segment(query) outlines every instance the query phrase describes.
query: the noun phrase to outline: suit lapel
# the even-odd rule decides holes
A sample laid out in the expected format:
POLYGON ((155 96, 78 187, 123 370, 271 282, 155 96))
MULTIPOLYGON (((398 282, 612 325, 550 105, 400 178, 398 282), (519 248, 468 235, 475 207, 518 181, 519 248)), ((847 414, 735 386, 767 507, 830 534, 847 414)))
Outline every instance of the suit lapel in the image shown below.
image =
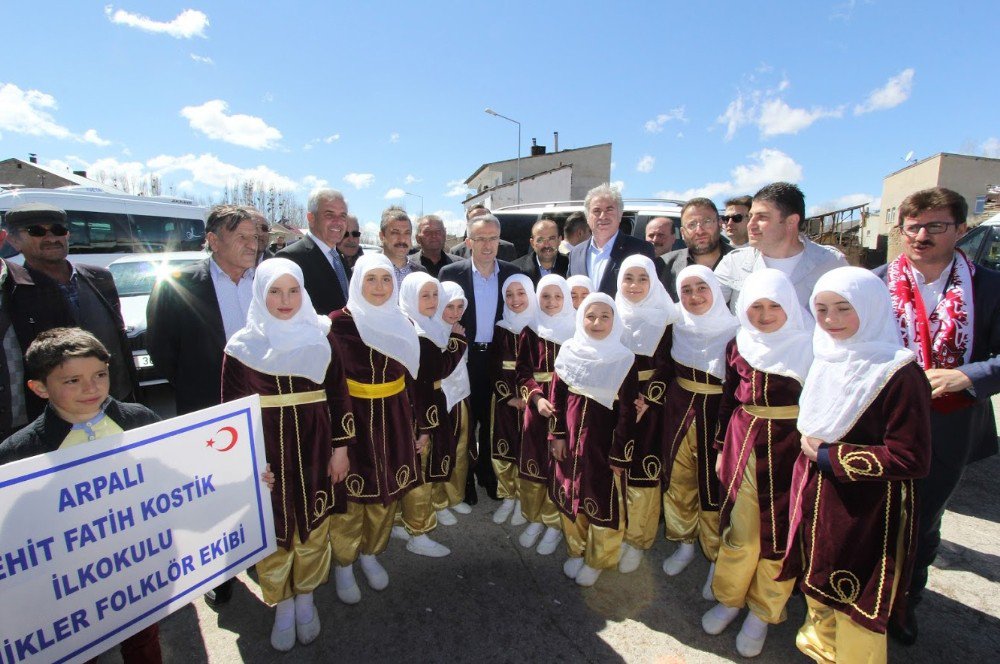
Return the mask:
POLYGON ((211 257, 203 263, 200 270, 193 275, 192 285, 196 288, 196 298, 203 303, 203 309, 207 323, 212 331, 219 345, 225 346, 226 338, 222 316, 212 277, 210 265, 211 257))

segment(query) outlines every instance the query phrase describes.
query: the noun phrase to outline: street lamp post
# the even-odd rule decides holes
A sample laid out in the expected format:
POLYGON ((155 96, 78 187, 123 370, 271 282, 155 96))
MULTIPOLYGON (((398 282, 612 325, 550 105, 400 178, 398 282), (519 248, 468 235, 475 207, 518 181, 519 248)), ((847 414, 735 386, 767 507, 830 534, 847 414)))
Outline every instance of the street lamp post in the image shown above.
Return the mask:
POLYGON ((420 215, 422 218, 424 207, 423 203, 424 199, 423 196, 409 192, 404 191, 404 195, 412 196, 416 197, 420 199, 420 215))
POLYGON ((520 168, 521 146, 521 123, 518 121, 498 113, 490 108, 486 108, 485 112, 493 116, 501 118, 516 124, 518 129, 518 143, 516 169, 516 195, 517 203, 521 204, 520 187, 520 168))

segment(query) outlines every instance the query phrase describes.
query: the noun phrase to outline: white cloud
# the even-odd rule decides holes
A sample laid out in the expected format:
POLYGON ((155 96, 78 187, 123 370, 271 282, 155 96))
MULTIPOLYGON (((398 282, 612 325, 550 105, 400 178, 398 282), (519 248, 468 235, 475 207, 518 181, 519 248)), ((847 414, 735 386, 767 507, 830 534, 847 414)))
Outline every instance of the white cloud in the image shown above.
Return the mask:
POLYGON ((178 156, 162 155, 152 158, 146 162, 147 167, 160 177, 180 173, 190 173, 190 179, 199 184, 211 187, 224 187, 237 180, 258 181, 281 190, 299 190, 299 184, 294 180, 278 173, 263 165, 250 168, 244 168, 223 162, 212 154, 206 153, 201 155, 187 154, 178 156))
POLYGON ((995 158, 1000 158, 1000 138, 992 137, 983 142, 980 148, 984 156, 995 158))
POLYGON ((328 188, 328 181, 311 174, 302 178, 302 183, 305 189, 310 193, 319 189, 328 188))
POLYGON ((165 34, 178 39, 184 38, 189 39, 196 36, 204 38, 209 22, 207 15, 200 11, 191 9, 186 9, 169 22, 157 21, 147 17, 122 10, 114 10, 113 6, 109 4, 104 7, 106 16, 113 23, 135 28, 152 33, 165 34))
POLYGON ((111 144, 111 142, 100 137, 95 129, 87 129, 80 139, 84 142, 100 146, 106 146, 111 144))
POLYGON ((58 109, 58 104, 52 95, 36 90, 23 90, 16 85, 8 83, 0 86, 0 130, 36 136, 46 136, 59 139, 68 139, 100 146, 109 146, 111 142, 100 137, 95 129, 88 129, 81 135, 77 135, 57 122, 50 112, 58 109))
POLYGON ((214 62, 212 58, 207 56, 202 56, 192 53, 191 52, 190 56, 193 61, 203 64, 214 65, 214 62))
POLYGON ((327 144, 332 144, 340 139, 340 134, 336 133, 328 136, 322 139, 323 142, 327 144))
POLYGON ((320 143, 331 144, 340 140, 341 135, 338 132, 329 136, 313 139, 304 145, 302 149, 307 151, 313 149, 314 146, 320 143))
POLYGON ((724 113, 716 119, 717 123, 726 125, 727 129, 725 138, 727 141, 732 139, 741 127, 751 122, 752 119, 750 111, 744 108, 744 98, 742 93, 738 93, 736 98, 729 103, 724 113))
POLYGON ((400 199, 404 197, 406 192, 401 188, 390 188, 386 193, 383 198, 389 200, 394 199, 400 199))
POLYGON ((191 127, 203 133, 210 138, 253 149, 270 149, 276 147, 282 136, 281 132, 258 117, 242 114, 227 115, 228 107, 226 101, 215 99, 198 106, 186 106, 179 113, 188 120, 191 127))
POLYGON ((411 184, 422 182, 422 179, 415 176, 409 173, 404 179, 404 183, 408 185, 411 184))
POLYGON ((912 91, 915 72, 913 68, 907 68, 897 75, 893 77, 882 87, 872 91, 864 103, 855 106, 853 114, 858 115, 870 112, 889 109, 899 105, 908 99, 912 91))
MULTIPOLYGON (((855 193, 841 196, 831 200, 823 202, 817 205, 810 206, 807 210, 807 216, 814 216, 828 212, 864 204, 872 204, 876 199, 869 194, 863 193, 855 193)), ((871 210, 877 209, 876 205, 870 205, 871 210)))
POLYGON ((655 197, 685 200, 696 197, 720 198, 732 195, 752 193, 767 184, 778 181, 797 183, 802 180, 802 167, 789 156, 777 149, 766 148, 751 155, 751 163, 735 166, 730 172, 731 178, 727 181, 707 183, 701 186, 682 191, 667 190, 655 193, 655 197))
POLYGON ((374 174, 368 173, 356 173, 352 172, 343 177, 343 181, 350 184, 359 190, 361 189, 370 187, 374 182, 375 178, 374 174))
POLYGON ((399 133, 394 132, 390 134, 389 142, 392 143, 398 143, 400 137, 399 133))
POLYGON ((645 131, 649 133, 659 133, 663 131, 667 123, 674 120, 683 122, 687 122, 685 115, 685 106, 680 106, 669 110, 665 113, 658 114, 655 118, 648 121, 644 124, 645 131))
POLYGON ((625 182, 622 180, 611 181, 610 186, 611 186, 619 191, 619 193, 623 193, 625 189, 625 182))
POLYGON ((843 114, 843 108, 827 109, 816 107, 810 110, 799 108, 792 108, 780 98, 768 100, 762 104, 757 122, 763 137, 785 134, 796 134, 821 118, 840 118, 843 114))
POLYGON ((655 163, 655 157, 648 155, 644 155, 639 161, 636 167, 636 170, 641 173, 649 173, 653 170, 655 163))
POLYGON ((448 234, 458 236, 462 236, 466 230, 466 221, 464 215, 459 215, 451 210, 438 210, 432 213, 441 218, 448 234))
POLYGON ((446 183, 449 188, 444 195, 447 197, 466 197, 471 189, 461 180, 453 180, 446 183))

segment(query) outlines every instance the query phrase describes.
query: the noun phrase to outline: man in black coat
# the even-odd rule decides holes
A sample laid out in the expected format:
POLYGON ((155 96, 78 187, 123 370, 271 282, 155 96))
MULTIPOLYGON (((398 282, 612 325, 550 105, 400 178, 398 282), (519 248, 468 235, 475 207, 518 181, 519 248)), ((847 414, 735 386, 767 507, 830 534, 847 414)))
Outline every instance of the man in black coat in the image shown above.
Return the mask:
POLYGON ((558 227, 555 220, 543 217, 532 226, 530 241, 531 250, 523 256, 511 262, 522 272, 531 278, 533 284, 537 286, 539 279, 547 274, 552 273, 565 277, 568 271, 569 263, 567 256, 560 254, 558 250, 560 239, 558 227))
MULTIPOLYGON (((490 348, 496 323, 502 315, 504 297, 501 291, 504 281, 519 270, 514 265, 496 258, 500 232, 500 223, 492 214, 476 216, 468 225, 466 242, 473 257, 443 267, 438 275, 441 282, 450 281, 460 284, 469 303, 459 324, 465 328, 469 351, 468 368, 472 387, 469 435, 469 447, 471 451, 474 440, 479 453, 474 470, 475 476, 491 498, 496 499, 496 479, 489 456, 489 402, 493 383, 489 364, 490 348)), ((471 472, 466 489, 466 501, 474 505, 477 499, 471 472)))
POLYGON ((874 270, 888 285, 906 345, 915 352, 932 388, 931 436, 932 457, 929 475, 917 483, 918 526, 915 558, 906 611, 892 616, 888 633, 907 645, 917 639, 916 608, 928 579, 928 569, 936 557, 941 540, 941 519, 968 463, 994 455, 998 451, 996 426, 990 397, 1000 390, 1000 272, 971 264, 954 246, 966 231, 967 203, 959 193, 943 188, 931 188, 911 194, 899 204, 899 226, 904 252, 892 262, 874 270), (951 319, 948 311, 967 311, 967 317, 951 319), (962 322, 972 319, 972 329, 961 329, 962 322), (914 338, 929 331, 930 339, 914 338))
POLYGON ((313 193, 308 200, 307 213, 308 230, 302 239, 278 252, 277 256, 289 259, 298 264, 302 270, 306 289, 318 314, 325 315, 342 308, 346 305, 349 281, 347 269, 336 247, 341 242, 348 225, 348 207, 342 193, 333 189, 321 189, 313 193))
MULTIPOLYGON (((659 278, 675 303, 679 301, 679 296, 676 290, 676 279, 679 273, 689 265, 698 264, 705 266, 714 271, 724 256, 734 249, 722 238, 718 212, 714 202, 706 198, 695 198, 688 201, 681 210, 681 234, 685 244, 684 248, 661 254, 654 262, 659 270, 659 278)), ((647 229, 653 224, 652 220, 647 229)))
POLYGON ((574 246, 569 255, 569 275, 584 275, 590 277, 598 290, 614 298, 617 292, 617 278, 622 261, 630 255, 641 254, 655 260, 655 253, 650 243, 619 231, 623 213, 623 202, 619 191, 607 184, 603 184, 589 191, 585 198, 584 205, 592 235, 590 241, 574 246))

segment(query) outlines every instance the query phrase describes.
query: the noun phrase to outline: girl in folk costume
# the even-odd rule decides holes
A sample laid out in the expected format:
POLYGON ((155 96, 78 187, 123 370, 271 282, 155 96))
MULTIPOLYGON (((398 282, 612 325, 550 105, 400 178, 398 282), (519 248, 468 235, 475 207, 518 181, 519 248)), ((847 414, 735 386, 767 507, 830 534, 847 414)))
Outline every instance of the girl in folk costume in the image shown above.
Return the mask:
POLYGON ((635 448, 630 455, 634 460, 628 469, 626 492, 629 519, 619 564, 619 572, 629 573, 638 568, 644 552, 654 543, 661 512, 661 469, 663 400, 670 371, 671 325, 679 316, 678 309, 659 280, 652 259, 638 254, 626 258, 622 263, 618 277, 618 290, 615 301, 624 329, 621 342, 636 355, 640 395, 646 407, 636 428, 635 448))
POLYGON ((418 334, 420 349, 420 366, 414 385, 413 395, 421 471, 420 483, 401 498, 401 511, 392 534, 407 541, 407 551, 430 557, 442 557, 451 553, 448 548, 427 536, 438 524, 433 502, 434 484, 449 480, 458 444, 449 423, 445 396, 441 388, 443 378, 454 370, 465 352, 464 338, 457 334, 450 345, 452 326, 446 325, 439 315, 445 306, 443 288, 438 280, 423 271, 406 275, 400 286, 399 308, 412 322, 418 334))
POLYGON ((726 348, 739 327, 739 321, 729 311, 714 273, 704 265, 690 265, 677 275, 676 287, 682 307, 681 318, 673 327, 673 379, 667 388, 664 417, 664 484, 663 509, 666 539, 679 542, 679 548, 663 562, 663 571, 670 576, 678 574, 694 559, 696 539, 711 564, 702 593, 706 599, 713 599, 711 584, 719 545, 719 523, 720 491, 718 479, 714 471, 717 454, 715 443, 726 362, 726 348))
POLYGON ((555 426, 549 437, 553 461, 548 493, 561 512, 569 557, 563 567, 564 573, 582 586, 593 586, 603 570, 617 565, 624 536, 626 515, 621 475, 632 462, 638 386, 635 356, 621 341, 623 326, 612 299, 604 293, 591 293, 581 304, 576 313, 577 324, 574 336, 563 344, 556 359, 553 383, 553 401, 555 408, 555 426))
POLYGON ((570 287, 571 299, 574 310, 578 309, 583 300, 594 290, 593 281, 587 275, 575 275, 567 278, 567 282, 570 287))
POLYGON ((467 365, 468 354, 464 328, 458 324, 468 303, 461 286, 454 282, 442 282, 444 299, 438 315, 445 325, 462 336, 453 335, 449 340, 449 354, 461 350, 460 359, 454 369, 443 378, 441 389, 445 396, 448 423, 456 444, 450 478, 446 481, 434 483, 433 502, 439 523, 453 525, 458 522, 450 510, 463 514, 471 514, 471 508, 464 500, 469 464, 468 438, 469 404, 471 389, 467 365))
POLYGON ((326 316, 317 316, 303 284, 302 270, 288 259, 276 258, 261 265, 256 272, 246 326, 228 340, 223 361, 222 400, 227 401, 253 394, 260 395, 266 458, 275 475, 272 505, 278 550, 255 565, 265 602, 278 605, 270 641, 277 650, 290 651, 297 639, 304 644, 313 641, 320 632, 319 618, 313 602, 313 590, 328 579, 331 561, 330 514, 346 511, 345 479, 349 468, 347 445, 354 443, 354 422, 342 362, 326 316))
POLYGON ((801 454, 794 469, 788 542, 780 579, 797 579, 807 602, 807 617, 796 638, 797 647, 817 662, 851 661, 886 662, 886 622, 904 596, 911 567, 915 511, 914 480, 927 474, 930 463, 930 387, 912 352, 902 347, 887 288, 875 275, 861 268, 845 267, 829 271, 817 282, 810 301, 817 323, 813 338, 814 359, 801 394, 798 427, 801 433, 801 454))
POLYGON ((537 308, 534 287, 529 277, 521 273, 509 277, 502 286, 504 308, 501 320, 497 322, 492 350, 492 362, 494 381, 491 399, 490 418, 491 459, 498 482, 498 495, 503 501, 493 516, 494 523, 503 523, 510 517, 512 526, 525 523, 518 491, 518 465, 522 434, 521 426, 526 402, 519 395, 516 366, 523 330, 535 319, 537 308))
POLYGON ((702 626, 708 634, 719 634, 735 619, 744 604, 750 610, 736 639, 737 651, 744 657, 756 657, 763 648, 768 625, 782 622, 794 581, 776 581, 787 540, 792 470, 800 451, 800 436, 795 425, 799 398, 812 358, 812 322, 799 304, 794 287, 784 273, 774 269, 764 269, 748 275, 735 307, 741 326, 734 341, 728 345, 726 374, 719 414, 717 471, 722 487, 722 504, 720 512, 721 541, 712 588, 718 603, 702 617, 702 626))
POLYGON ((549 478, 550 449, 548 435, 553 424, 554 408, 551 402, 551 382, 555 359, 561 344, 573 336, 576 322, 569 286, 563 277, 551 273, 539 279, 536 289, 536 297, 539 309, 534 321, 522 329, 517 362, 517 374, 520 396, 526 402, 518 471, 519 481, 518 488, 524 516, 530 523, 518 540, 525 549, 534 546, 540 534, 545 531, 537 550, 540 554, 547 555, 553 553, 562 536, 560 513, 546 492, 549 478))
POLYGON ((399 498, 420 483, 411 396, 412 384, 419 370, 420 346, 416 330, 398 307, 392 264, 384 255, 374 254, 360 257, 353 268, 346 307, 331 314, 331 333, 340 344, 357 427, 357 443, 349 447, 350 471, 345 482, 348 494, 347 512, 331 519, 331 542, 336 565, 335 578, 338 597, 347 604, 358 603, 361 595, 353 573, 353 562, 358 559, 369 586, 382 591, 388 584, 388 575, 375 557, 386 549, 399 498))

